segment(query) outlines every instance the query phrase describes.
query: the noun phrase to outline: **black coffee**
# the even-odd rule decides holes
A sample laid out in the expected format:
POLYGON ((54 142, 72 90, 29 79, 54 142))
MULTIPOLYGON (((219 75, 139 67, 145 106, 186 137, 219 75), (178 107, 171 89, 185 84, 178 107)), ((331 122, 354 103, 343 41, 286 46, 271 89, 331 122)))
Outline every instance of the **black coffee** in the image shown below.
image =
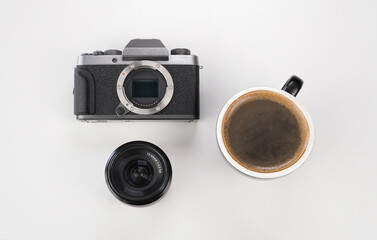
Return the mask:
POLYGON ((224 144, 230 155, 240 164, 247 169, 259 172, 273 172, 280 171, 294 164, 303 154, 307 145, 309 132, 307 122, 299 108, 292 102, 283 96, 271 91, 259 90, 244 95, 239 98, 230 106, 225 114, 222 127, 224 144))

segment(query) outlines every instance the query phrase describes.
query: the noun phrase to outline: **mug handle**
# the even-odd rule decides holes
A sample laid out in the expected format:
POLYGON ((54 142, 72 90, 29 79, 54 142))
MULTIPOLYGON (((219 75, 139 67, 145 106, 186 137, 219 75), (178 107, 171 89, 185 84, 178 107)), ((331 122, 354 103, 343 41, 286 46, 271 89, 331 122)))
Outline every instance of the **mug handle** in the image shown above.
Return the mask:
POLYGON ((298 77, 294 75, 285 83, 285 84, 282 88, 282 90, 287 92, 292 95, 296 97, 296 96, 302 87, 304 82, 303 81, 303 80, 298 77))

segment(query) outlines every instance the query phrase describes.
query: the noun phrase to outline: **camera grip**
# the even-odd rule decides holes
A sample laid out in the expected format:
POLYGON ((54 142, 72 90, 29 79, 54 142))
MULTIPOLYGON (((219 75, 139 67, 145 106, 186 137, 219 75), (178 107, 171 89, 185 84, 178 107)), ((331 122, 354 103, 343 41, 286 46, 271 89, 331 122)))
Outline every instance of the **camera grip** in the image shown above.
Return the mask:
POLYGON ((92 75, 84 69, 80 68, 75 68, 74 73, 74 114, 77 115, 84 114, 82 115, 89 114, 95 114, 95 82, 92 75))

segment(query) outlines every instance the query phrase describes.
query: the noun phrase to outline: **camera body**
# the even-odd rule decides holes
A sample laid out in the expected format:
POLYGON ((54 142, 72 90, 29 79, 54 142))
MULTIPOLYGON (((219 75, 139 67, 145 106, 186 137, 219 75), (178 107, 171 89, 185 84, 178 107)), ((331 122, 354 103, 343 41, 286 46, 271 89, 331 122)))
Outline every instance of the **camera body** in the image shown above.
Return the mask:
POLYGON ((123 51, 117 50, 96 51, 90 54, 86 53, 79 56, 74 75, 74 113, 78 120, 89 121, 130 120, 155 120, 159 119, 172 120, 192 120, 199 119, 199 68, 198 57, 190 54, 190 50, 182 48, 171 50, 171 55, 159 39, 134 39, 129 42, 123 51))

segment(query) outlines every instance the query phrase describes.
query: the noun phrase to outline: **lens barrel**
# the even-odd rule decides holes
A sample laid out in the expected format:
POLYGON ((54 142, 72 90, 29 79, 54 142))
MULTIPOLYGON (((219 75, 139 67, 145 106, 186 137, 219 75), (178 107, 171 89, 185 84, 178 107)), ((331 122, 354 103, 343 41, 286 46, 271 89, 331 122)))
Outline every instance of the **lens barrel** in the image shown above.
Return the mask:
POLYGON ((143 205, 151 203, 160 198, 167 190, 170 184, 172 176, 172 172, 171 165, 167 156, 160 148, 153 144, 142 141, 133 141, 125 144, 117 148, 110 157, 106 165, 105 176, 107 184, 110 190, 119 200, 128 204, 137 205, 143 205))

